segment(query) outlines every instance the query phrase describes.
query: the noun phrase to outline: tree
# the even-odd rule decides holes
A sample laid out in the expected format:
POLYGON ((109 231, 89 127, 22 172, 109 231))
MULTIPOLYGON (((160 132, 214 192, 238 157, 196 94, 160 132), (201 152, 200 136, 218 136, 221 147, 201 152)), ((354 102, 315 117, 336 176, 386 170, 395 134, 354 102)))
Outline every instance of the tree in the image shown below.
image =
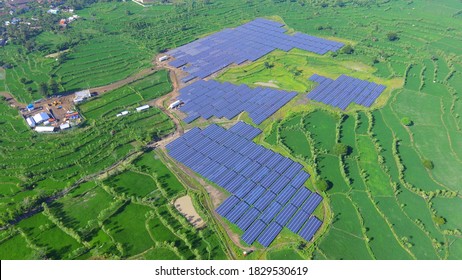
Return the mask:
POLYGON ((264 62, 264 67, 267 69, 269 69, 273 67, 274 66, 267 61, 264 62))
POLYGON ((432 170, 434 167, 434 165, 432 161, 428 159, 423 159, 422 164, 423 162, 424 167, 430 170, 432 170))
POLYGON ((342 53, 346 54, 350 54, 354 53, 354 48, 350 45, 348 44, 344 46, 341 51, 342 51, 342 53))
POLYGON ((25 77, 21 77, 20 80, 20 81, 22 84, 26 84, 27 83, 27 79, 25 77))
POLYGON ((335 4, 336 6, 340 7, 344 7, 347 5, 341 0, 337 0, 335 4))
POLYGON ((349 146, 346 145, 342 143, 336 143, 333 148, 333 150, 334 154, 339 155, 345 155, 347 154, 349 150, 349 146))
POLYGON ((404 117, 401 119, 401 123, 406 126, 411 126, 413 125, 413 121, 409 119, 411 118, 407 117, 404 117))
POLYGON ((55 94, 59 92, 59 86, 57 82, 53 79, 52 78, 49 82, 49 90, 51 94, 55 94))
POLYGON ((6 101, 6 97, 2 95, 0 95, 0 101, 2 102, 6 101))
POLYGON ((57 61, 59 64, 63 64, 67 59, 67 53, 62 53, 58 56, 57 61))
POLYGON ((41 82, 39 85, 39 93, 43 96, 47 96, 49 92, 49 90, 48 86, 45 82, 41 82))
POLYGON ((389 41, 395 41, 399 39, 398 34, 395 32, 389 32, 388 34, 387 32, 387 37, 389 41))
POLYGON ((322 179, 318 179, 315 184, 318 190, 319 190, 323 192, 324 192, 330 189, 331 187, 330 185, 326 180, 322 179))
POLYGON ((433 221, 439 226, 446 224, 446 219, 444 217, 438 216, 433 216, 433 221))

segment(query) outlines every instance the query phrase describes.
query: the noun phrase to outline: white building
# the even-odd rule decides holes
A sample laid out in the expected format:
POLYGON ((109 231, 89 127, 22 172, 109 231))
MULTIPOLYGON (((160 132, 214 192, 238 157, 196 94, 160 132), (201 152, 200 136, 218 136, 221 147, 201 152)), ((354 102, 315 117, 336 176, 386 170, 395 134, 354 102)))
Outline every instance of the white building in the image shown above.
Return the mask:
POLYGON ((47 12, 47 13, 55 15, 58 14, 59 10, 60 9, 49 9, 47 12))
POLYGON ((34 128, 35 127, 36 123, 32 117, 28 117, 26 120, 28 124, 31 128, 34 128))
POLYGON ((124 111, 116 115, 117 117, 124 116, 130 113, 128 112, 130 111, 124 111))
POLYGON ((75 93, 74 96, 74 103, 77 103, 75 104, 82 102, 87 99, 91 97, 91 95, 90 90, 86 89, 88 90, 83 90, 75 93))
POLYGON ((182 100, 178 100, 170 104, 169 109, 173 109, 181 105, 182 102, 180 101, 182 100))
POLYGON ((165 56, 167 55, 160 57, 159 60, 161 62, 165 61, 169 59, 169 56, 165 56))
POLYGON ((136 108, 136 111, 139 112, 143 111, 151 107, 149 105, 146 105, 136 108))
POLYGON ((50 126, 37 126, 36 128, 35 126, 35 131, 38 132, 54 132, 55 128, 56 127, 50 126))
POLYGON ((58 15, 59 10, 57 9, 49 9, 47 12, 47 13, 56 15, 57 13, 58 15))
POLYGON ((41 113, 38 113, 32 117, 36 124, 39 124, 49 120, 49 118, 50 118, 48 114, 44 112, 39 112, 41 113))
POLYGON ((68 123, 64 123, 60 125, 60 130, 70 129, 69 128, 71 127, 69 123, 67 122, 68 123))

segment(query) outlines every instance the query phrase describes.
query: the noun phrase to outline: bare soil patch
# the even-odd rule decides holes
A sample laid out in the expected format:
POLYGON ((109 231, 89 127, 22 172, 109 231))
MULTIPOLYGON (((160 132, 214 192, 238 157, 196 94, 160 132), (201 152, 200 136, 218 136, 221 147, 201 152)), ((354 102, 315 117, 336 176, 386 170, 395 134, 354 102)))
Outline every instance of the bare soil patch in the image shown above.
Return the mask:
POLYGON ((275 88, 279 88, 280 87, 273 82, 271 81, 267 82, 259 82, 253 83, 260 86, 271 87, 275 88))
POLYGON ((178 211, 183 214, 186 218, 193 226, 197 228, 201 228, 205 226, 205 222, 204 221, 199 215, 195 209, 191 198, 187 195, 177 199, 174 203, 175 206, 178 211))

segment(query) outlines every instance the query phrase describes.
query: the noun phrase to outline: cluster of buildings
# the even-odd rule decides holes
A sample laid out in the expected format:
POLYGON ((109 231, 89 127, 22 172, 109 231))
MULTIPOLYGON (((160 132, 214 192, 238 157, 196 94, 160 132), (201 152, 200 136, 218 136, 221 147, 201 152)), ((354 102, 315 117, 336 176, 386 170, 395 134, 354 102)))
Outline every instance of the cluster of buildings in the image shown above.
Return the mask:
POLYGON ((26 121, 30 128, 38 132, 56 132, 61 130, 65 130, 80 124, 82 120, 80 113, 70 108, 72 107, 72 103, 78 104, 92 97, 90 90, 77 91, 73 96, 57 96, 50 99, 33 101, 35 102, 29 105, 25 108, 21 110, 26 121), (66 110, 62 107, 68 108, 66 110))
POLYGON ((80 17, 77 15, 73 15, 67 18, 64 18, 60 19, 59 24, 60 26, 65 27, 70 23, 74 21, 80 17))
POLYGON ((27 122, 29 126, 37 132, 55 132, 59 130, 63 130, 71 128, 71 119, 75 119, 79 116, 77 112, 69 112, 69 120, 64 122, 59 125, 57 125, 56 119, 48 113, 42 111, 30 116, 26 118, 26 122, 27 122))

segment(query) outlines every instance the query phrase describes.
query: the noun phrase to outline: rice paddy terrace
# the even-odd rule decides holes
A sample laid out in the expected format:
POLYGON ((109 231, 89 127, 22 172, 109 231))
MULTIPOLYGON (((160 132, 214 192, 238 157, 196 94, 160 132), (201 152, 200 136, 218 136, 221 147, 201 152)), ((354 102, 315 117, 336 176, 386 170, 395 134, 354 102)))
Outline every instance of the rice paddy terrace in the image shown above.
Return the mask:
MULTIPOLYGON (((61 135, 36 135, 30 132, 14 110, 1 101, 1 203, 3 223, 45 202, 39 211, 1 232, 0 251, 1 258, 40 258, 73 259, 101 258, 170 259, 205 259, 243 258, 242 249, 255 250, 245 258, 260 259, 462 259, 461 228, 462 134, 460 126, 462 81, 461 30, 460 1, 372 1, 368 4, 350 1, 343 7, 330 4, 326 7, 287 1, 218 1, 189 10, 176 6, 155 6, 146 8, 130 3, 99 3, 83 10, 81 14, 98 20, 99 27, 91 32, 105 34, 94 40, 84 41, 72 50, 71 59, 60 66, 47 62, 37 53, 26 55, 16 51, 16 45, 6 48, 17 66, 0 73, 0 85, 22 101, 36 99, 38 93, 19 82, 20 72, 28 75, 34 84, 47 79, 47 73, 59 74, 62 90, 101 85, 122 79, 149 64, 149 52, 208 40, 206 36, 227 28, 220 36, 257 18, 266 18, 278 23, 274 30, 285 25, 288 36, 301 32, 329 41, 351 46, 354 51, 291 48, 278 50, 261 47, 262 55, 238 65, 238 52, 227 49, 233 65, 206 64, 210 78, 195 65, 202 62, 187 56, 189 64, 174 64, 191 75, 183 94, 194 101, 202 95, 208 98, 209 109, 201 113, 200 103, 184 110, 192 118, 180 124, 188 132, 163 150, 147 151, 142 148, 154 138, 161 138, 173 131, 173 123, 158 108, 119 119, 114 117, 120 109, 133 107, 168 93, 172 89, 166 73, 161 71, 81 105, 80 109, 87 119, 86 127, 61 135), (293 93, 264 119, 243 108, 226 115, 210 109, 218 106, 212 95, 191 91, 196 83, 213 83, 230 104, 234 92, 246 91, 293 93), (281 174, 288 182, 246 191, 239 189, 240 180, 262 185, 264 179, 281 166, 268 167, 272 158, 278 156, 291 162, 281 174), (192 197, 194 206, 206 223, 205 229, 195 229, 169 202, 187 194, 192 197), (107 44, 118 37, 127 40, 127 45, 99 61, 90 57, 99 49, 91 44, 107 44), (237 143, 244 141, 262 153, 253 156, 241 150, 229 156, 219 148, 208 151, 203 149, 210 140, 235 151, 237 143), (342 86, 338 97, 323 95, 323 80, 342 86), (311 176, 295 186, 289 166, 311 176), (260 165, 252 171, 236 171, 243 158, 260 165), (213 129, 237 135, 219 141, 212 135, 213 129), (246 127, 262 133, 244 139, 246 127), (138 58, 134 60, 130 48, 137 48, 138 58), (114 77, 100 69, 114 69, 114 77), (308 203, 315 195, 320 199, 314 204, 308 203), (263 213, 265 204, 273 215, 263 213), (127 9, 133 14, 130 20, 126 19, 127 9), (146 22, 143 28, 135 28, 141 21, 146 22), (351 84, 343 84, 343 74, 351 84), (219 193, 218 198, 210 197, 210 193, 219 193)), ((52 45, 61 37, 44 32, 41 39, 52 45)), ((91 20, 75 26, 74 32, 94 26, 91 20)), ((172 55, 189 55, 173 51, 172 55)))

